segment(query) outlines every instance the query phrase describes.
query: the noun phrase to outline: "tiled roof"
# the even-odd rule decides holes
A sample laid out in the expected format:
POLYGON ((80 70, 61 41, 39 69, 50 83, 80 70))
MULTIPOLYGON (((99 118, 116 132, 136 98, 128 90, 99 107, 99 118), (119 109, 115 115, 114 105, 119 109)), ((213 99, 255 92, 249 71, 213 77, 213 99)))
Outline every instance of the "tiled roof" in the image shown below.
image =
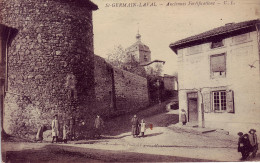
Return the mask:
POLYGON ((138 47, 139 49, 138 50, 146 51, 150 51, 149 47, 141 42, 142 41, 138 41, 132 45, 125 50, 133 50, 134 47, 138 47))
POLYGON ((254 20, 251 20, 238 23, 233 23, 227 24, 224 26, 218 27, 208 31, 183 39, 170 44, 170 47, 173 49, 177 48, 176 47, 176 46, 180 46, 187 43, 191 42, 196 41, 207 38, 222 34, 228 33, 248 27, 253 26, 258 23, 260 23, 260 20, 258 19, 254 20))

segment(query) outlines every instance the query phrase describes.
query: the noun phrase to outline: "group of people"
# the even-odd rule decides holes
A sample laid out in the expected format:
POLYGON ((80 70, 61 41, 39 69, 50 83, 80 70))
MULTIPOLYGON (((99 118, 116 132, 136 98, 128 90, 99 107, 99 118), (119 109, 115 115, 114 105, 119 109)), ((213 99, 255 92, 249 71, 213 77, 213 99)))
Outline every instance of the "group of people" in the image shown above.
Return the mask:
POLYGON ((142 138, 143 136, 144 138, 145 128, 146 130, 146 125, 144 121, 144 120, 143 118, 139 124, 139 120, 135 114, 134 116, 131 120, 132 128, 132 134, 134 138, 138 137, 140 134, 142 138))
POLYGON ((244 160, 248 158, 250 154, 251 153, 252 153, 252 157, 255 157, 258 149, 258 145, 256 131, 255 129, 250 129, 249 133, 244 134, 241 132, 238 133, 239 138, 238 141, 238 152, 241 152, 242 156, 242 158, 240 159, 244 160))
MULTIPOLYGON (((241 160, 244 160, 248 158, 250 154, 251 153, 252 153, 252 157, 255 157, 258 149, 258 145, 256 131, 256 130, 251 128, 249 132, 244 134, 241 132, 238 133, 239 138, 238 141, 238 152, 241 152, 242 156, 241 160)), ((139 120, 135 114, 131 120, 132 128, 132 134, 134 138, 136 138, 140 136, 143 137, 146 129, 146 125, 143 118, 140 123, 139 120)), ((68 121, 63 124, 63 142, 66 143, 68 139, 72 140, 75 139, 75 121, 72 116, 68 121)), ((97 116, 94 123, 94 137, 96 138, 100 138, 101 136, 102 129, 104 128, 104 122, 100 117, 98 114, 97 116)), ((58 142, 59 130, 59 126, 58 115, 55 115, 51 125, 52 129, 52 144, 56 138, 56 143, 58 142)), ((44 127, 41 126, 38 130, 36 137, 37 142, 38 141, 42 141, 43 137, 44 127)), ((183 112, 183 120, 184 118, 183 125, 187 124, 186 123, 186 116, 184 110, 183 112)), ((151 128, 152 130, 152 125, 151 128)))
MULTIPOLYGON (((75 119, 72 117, 67 120, 64 121, 62 127, 59 125, 61 124, 59 120, 58 119, 58 115, 54 115, 54 119, 52 120, 51 127, 52 139, 52 143, 56 142, 61 142, 61 141, 65 143, 69 140, 71 141, 76 139, 75 130, 76 125, 75 123, 75 119), (62 139, 59 139, 60 136, 62 136, 62 139), (62 129, 62 135, 60 132, 62 129)), ((100 138, 101 136, 101 132, 104 127, 104 122, 100 117, 98 114, 97 116, 94 123, 94 137, 96 138, 100 138)), ((38 142, 42 142, 43 138, 43 133, 46 129, 47 130, 46 126, 40 126, 38 129, 36 136, 36 141, 38 142)))
MULTIPOLYGON (((75 121, 73 117, 71 117, 68 121, 64 121, 66 122, 64 123, 62 128, 63 130, 63 139, 62 139, 64 143, 68 143, 67 142, 68 139, 72 140, 75 139, 75 121)), ((53 137, 52 142, 53 143, 55 139, 57 144, 58 141, 59 133, 59 124, 60 126, 58 119, 58 115, 55 115, 54 118, 54 120, 52 120, 52 139, 53 137)))

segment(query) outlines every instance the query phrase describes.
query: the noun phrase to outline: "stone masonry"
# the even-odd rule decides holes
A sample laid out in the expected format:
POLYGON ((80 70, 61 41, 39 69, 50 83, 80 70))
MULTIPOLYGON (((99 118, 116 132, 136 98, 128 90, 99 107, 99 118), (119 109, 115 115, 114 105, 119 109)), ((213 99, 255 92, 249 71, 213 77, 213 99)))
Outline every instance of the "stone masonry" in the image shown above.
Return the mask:
POLYGON ((73 115, 80 119, 80 115, 87 116, 91 111, 91 104, 95 98, 94 81, 94 64, 93 41, 92 10, 96 10, 98 6, 87 0, 38 0, 28 0, 24 1, 18 0, 2 0, 0 3, 0 24, 17 29, 18 32, 12 41, 8 49, 7 67, 8 67, 7 75, 8 75, 5 95, 4 112, 4 128, 7 133, 23 136, 28 136, 34 133, 38 125, 49 125, 54 114, 58 114, 60 119, 73 115))
POLYGON ((96 56, 95 57, 95 72, 94 70, 95 76, 95 89, 96 99, 96 103, 95 107, 99 109, 96 109, 96 113, 99 114, 105 115, 109 115, 110 112, 113 111, 114 105, 113 106, 114 92, 113 86, 114 82, 113 73, 113 69, 111 65, 106 62, 102 57, 96 56))
POLYGON ((117 110, 123 110, 127 112, 140 109, 145 107, 149 105, 148 88, 147 83, 147 79, 138 75, 132 73, 124 70, 122 70, 115 68, 114 70, 115 88, 116 102, 116 106, 117 110))
POLYGON ((136 74, 117 68, 113 67, 109 64, 102 58, 98 56, 95 56, 95 87, 96 103, 95 107, 99 109, 96 109, 96 111, 99 114, 112 116, 117 114, 124 113, 128 113, 145 107, 149 105, 148 88, 147 83, 147 79, 136 74))

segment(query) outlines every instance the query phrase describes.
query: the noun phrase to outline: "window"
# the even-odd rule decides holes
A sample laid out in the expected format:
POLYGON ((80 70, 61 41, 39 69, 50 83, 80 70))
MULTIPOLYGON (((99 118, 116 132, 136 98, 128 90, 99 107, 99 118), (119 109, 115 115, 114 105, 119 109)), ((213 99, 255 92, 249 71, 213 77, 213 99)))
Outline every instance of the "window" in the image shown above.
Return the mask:
POLYGON ((214 55, 210 56, 210 62, 211 74, 211 78, 224 77, 225 77, 226 73, 226 62, 225 55, 224 53, 222 54, 214 55))
POLYGON ((213 108, 215 112, 217 112, 226 111, 227 109, 226 95, 226 91, 216 91, 214 92, 213 93, 213 108))
POLYGON ((249 33, 244 34, 238 35, 233 37, 232 40, 233 44, 237 44, 244 43, 248 41, 249 41, 249 33))
POLYGON ((144 61, 147 62, 148 60, 147 55, 144 55, 144 61))
POLYGON ((202 45, 198 45, 190 47, 188 49, 188 54, 195 54, 203 52, 202 51, 202 45))
POLYGON ((217 41, 213 41, 211 44, 211 49, 220 47, 224 46, 223 40, 215 40, 217 41))
POLYGON ((221 112, 230 113, 235 113, 234 102, 234 92, 231 90, 227 90, 224 88, 221 90, 216 90, 208 92, 204 92, 203 94, 204 104, 204 112, 207 113, 215 112, 217 113, 221 112))

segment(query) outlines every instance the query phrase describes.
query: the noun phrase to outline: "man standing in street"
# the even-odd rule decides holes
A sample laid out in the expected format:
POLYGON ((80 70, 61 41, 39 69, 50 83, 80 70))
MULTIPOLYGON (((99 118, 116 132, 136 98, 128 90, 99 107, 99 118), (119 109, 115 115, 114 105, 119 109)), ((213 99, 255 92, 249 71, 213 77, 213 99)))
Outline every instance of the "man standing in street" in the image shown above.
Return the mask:
POLYGON ((100 117, 98 114, 95 120, 94 126, 95 130, 95 137, 100 138, 101 136, 102 129, 104 126, 104 122, 100 117))
POLYGON ((255 157, 258 149, 257 135, 255 134, 256 130, 254 129, 250 129, 249 134, 249 140, 252 148, 251 152, 252 150, 252 156, 255 157))
POLYGON ((241 160, 245 160, 249 155, 250 151, 250 144, 248 136, 248 134, 244 134, 241 132, 239 132, 238 135, 239 136, 238 143, 238 152, 241 152, 242 156, 241 160))
POLYGON ((132 134, 135 139, 139 134, 139 121, 136 115, 133 115, 135 116, 131 119, 132 127, 132 134))

